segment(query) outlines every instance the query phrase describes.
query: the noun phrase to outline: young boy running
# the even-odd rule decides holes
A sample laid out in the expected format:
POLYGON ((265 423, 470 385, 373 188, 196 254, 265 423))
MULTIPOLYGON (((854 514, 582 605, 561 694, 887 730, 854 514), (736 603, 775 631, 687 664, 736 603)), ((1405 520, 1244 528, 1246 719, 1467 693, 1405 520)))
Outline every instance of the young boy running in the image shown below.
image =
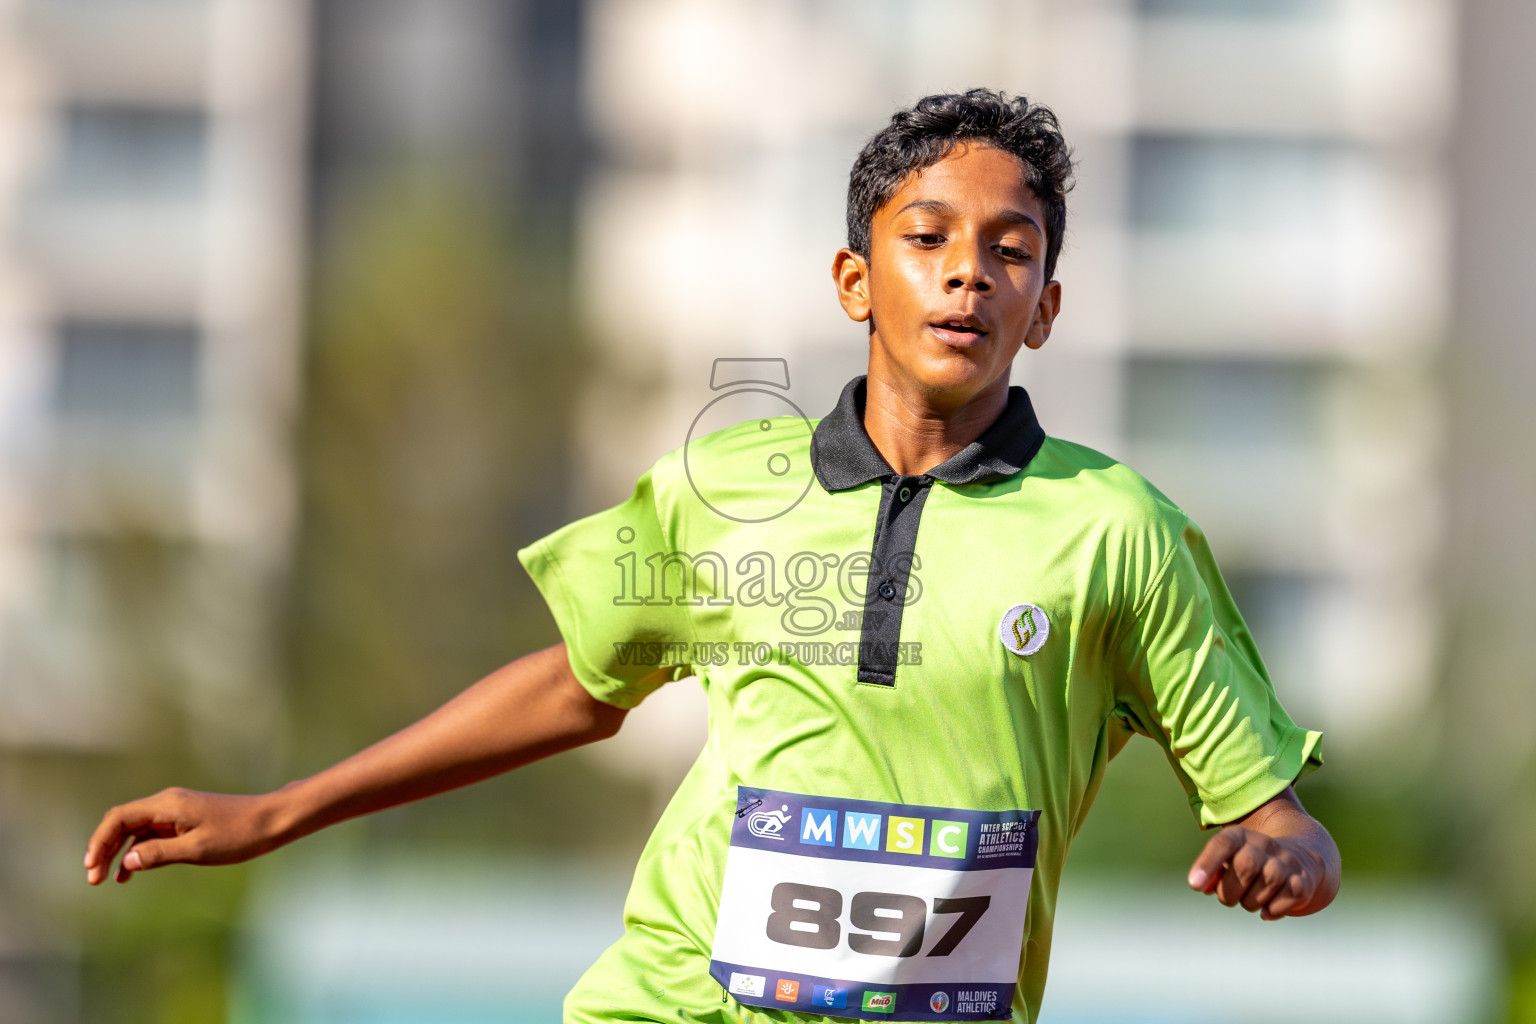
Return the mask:
POLYGON ((175 789, 110 810, 88 843, 87 880, 102 883, 120 846, 135 839, 116 876, 173 863, 219 864, 244 861, 330 824, 476 781, 616 732, 627 710, 665 682, 693 673, 709 695, 710 737, 644 849, 625 910, 625 933, 585 975, 565 1002, 567 1021, 1035 1020, 1042 999, 1060 871, 1112 757, 1138 731, 1162 745, 1203 827, 1224 826, 1194 861, 1188 884, 1269 919, 1317 912, 1335 897, 1341 872, 1334 842, 1299 804, 1290 784, 1320 764, 1319 734, 1298 729, 1285 714, 1199 530, 1181 510, 1131 470, 1096 452, 1046 435, 1023 389, 1007 383, 1016 353, 1045 344, 1062 298, 1053 270, 1062 244, 1072 161, 1053 114, 1022 99, 979 90, 929 97, 896 114, 856 159, 848 194, 848 242, 831 267, 840 303, 851 319, 869 324, 869 368, 814 427, 796 415, 749 421, 696 440, 657 461, 625 504, 569 525, 520 553, 559 624, 564 643, 509 663, 416 724, 329 769, 265 795, 237 797, 175 789))

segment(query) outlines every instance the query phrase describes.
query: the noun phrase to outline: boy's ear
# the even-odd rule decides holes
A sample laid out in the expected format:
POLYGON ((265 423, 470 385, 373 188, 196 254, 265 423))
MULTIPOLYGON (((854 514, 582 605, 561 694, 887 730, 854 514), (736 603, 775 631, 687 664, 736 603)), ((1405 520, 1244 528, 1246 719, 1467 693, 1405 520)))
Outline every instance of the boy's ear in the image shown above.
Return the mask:
POLYGON ((1058 281, 1047 282, 1042 291, 1034 320, 1027 332, 1024 343, 1030 350, 1036 350, 1042 347, 1049 338, 1053 322, 1060 310, 1061 289, 1058 281))
POLYGON ((867 321, 871 315, 871 303, 869 295, 868 264, 865 258, 847 248, 842 248, 835 255, 832 267, 832 275, 837 289, 839 301, 848 316, 857 323, 867 321))

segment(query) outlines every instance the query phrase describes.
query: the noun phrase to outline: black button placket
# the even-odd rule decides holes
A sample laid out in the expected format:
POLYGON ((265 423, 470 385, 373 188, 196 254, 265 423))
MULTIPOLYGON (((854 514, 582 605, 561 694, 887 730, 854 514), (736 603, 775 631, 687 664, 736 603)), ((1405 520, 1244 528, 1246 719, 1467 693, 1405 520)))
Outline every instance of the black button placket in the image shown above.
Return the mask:
POLYGON ((922 587, 909 587, 918 523, 934 480, 956 487, 1005 479, 1020 472, 1033 458, 1046 440, 1025 390, 1012 386, 1003 413, 973 441, 949 459, 920 476, 896 475, 868 436, 863 424, 867 393, 866 377, 853 378, 844 388, 836 407, 814 428, 809 455, 818 481, 829 494, 861 488, 879 479, 882 489, 866 591, 857 679, 861 682, 894 687, 903 612, 911 591, 921 594, 922 587))
POLYGON ((862 618, 857 679, 861 682, 894 687, 903 612, 907 601, 916 540, 922 509, 931 490, 932 476, 893 476, 884 478, 872 549, 864 613, 862 618))

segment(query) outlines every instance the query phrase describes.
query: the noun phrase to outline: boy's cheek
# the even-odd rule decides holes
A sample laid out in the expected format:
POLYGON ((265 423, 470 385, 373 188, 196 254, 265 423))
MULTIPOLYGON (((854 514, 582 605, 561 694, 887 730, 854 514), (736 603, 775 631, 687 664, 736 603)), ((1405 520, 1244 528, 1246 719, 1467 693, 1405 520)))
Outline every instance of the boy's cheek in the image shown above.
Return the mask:
POLYGON ((925 310, 919 299, 917 284, 904 277, 887 279, 885 285, 872 288, 870 298, 871 313, 881 325, 882 333, 900 332, 909 334, 926 323, 925 310))

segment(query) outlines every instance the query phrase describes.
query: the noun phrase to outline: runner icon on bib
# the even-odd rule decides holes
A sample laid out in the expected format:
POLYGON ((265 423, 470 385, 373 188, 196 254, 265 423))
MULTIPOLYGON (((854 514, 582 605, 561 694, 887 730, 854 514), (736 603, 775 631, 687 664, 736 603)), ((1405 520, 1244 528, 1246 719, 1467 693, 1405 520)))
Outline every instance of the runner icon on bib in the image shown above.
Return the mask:
POLYGON ((753 1006, 823 1012, 834 1017, 893 1021, 986 1020, 1008 1015, 1018 974, 1028 897, 1037 846, 1038 811, 979 811, 811 796, 739 787, 738 804, 773 808, 775 829, 737 818, 733 823, 711 959, 711 975, 741 1003, 753 1006))

